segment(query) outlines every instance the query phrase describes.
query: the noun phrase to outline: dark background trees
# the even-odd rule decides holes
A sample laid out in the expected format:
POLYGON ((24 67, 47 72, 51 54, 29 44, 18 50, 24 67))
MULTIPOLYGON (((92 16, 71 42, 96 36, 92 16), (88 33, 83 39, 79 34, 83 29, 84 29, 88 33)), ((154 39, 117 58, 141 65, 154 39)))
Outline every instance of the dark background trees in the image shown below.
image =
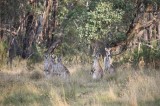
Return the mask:
POLYGON ((119 59, 116 61, 122 62, 127 62, 131 59, 135 67, 139 61, 141 57, 143 57, 147 67, 150 65, 155 68, 159 66, 160 50, 159 51, 160 43, 160 22, 159 24, 160 17, 160 13, 159 0, 94 0, 22 0, 24 1, 18 0, 13 1, 7 0, 0 0, 0 55, 0 59, 3 64, 7 59, 7 52, 12 46, 12 40, 15 39, 18 43, 17 47, 21 58, 27 59, 29 58, 33 60, 33 61, 38 58, 41 58, 44 51, 49 48, 52 44, 58 40, 61 40, 60 46, 53 52, 59 55, 63 55, 67 61, 89 62, 94 47, 97 46, 99 53, 100 51, 103 57, 104 53, 104 47, 111 47, 113 54, 119 54, 114 56, 115 60, 116 60, 116 57, 123 57, 122 61, 119 59), (125 53, 121 54, 120 52, 125 50, 125 53))

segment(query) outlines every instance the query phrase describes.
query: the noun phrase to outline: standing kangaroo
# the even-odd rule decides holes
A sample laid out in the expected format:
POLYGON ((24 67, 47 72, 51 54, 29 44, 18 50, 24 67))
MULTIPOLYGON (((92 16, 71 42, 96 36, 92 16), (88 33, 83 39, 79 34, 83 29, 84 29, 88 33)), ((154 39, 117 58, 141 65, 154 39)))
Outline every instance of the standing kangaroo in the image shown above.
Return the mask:
POLYGON ((93 64, 91 72, 92 74, 92 78, 95 79, 101 79, 102 78, 104 73, 103 74, 103 70, 99 62, 99 56, 97 54, 93 57, 94 59, 93 60, 93 64))
POLYGON ((69 71, 64 65, 62 62, 62 58, 60 57, 58 57, 57 62, 57 70, 60 74, 62 77, 63 78, 65 79, 66 78, 69 76, 70 76, 70 72, 69 71))
POLYGON ((106 54, 104 58, 104 70, 108 70, 110 74, 111 73, 112 74, 115 70, 112 63, 111 53, 111 49, 109 48, 105 48, 106 54))
POLYGON ((13 63, 13 59, 17 56, 20 56, 21 55, 21 51, 19 45, 18 46, 18 42, 16 38, 17 37, 13 37, 9 43, 8 56, 7 64, 10 65, 10 69, 11 68, 13 63))

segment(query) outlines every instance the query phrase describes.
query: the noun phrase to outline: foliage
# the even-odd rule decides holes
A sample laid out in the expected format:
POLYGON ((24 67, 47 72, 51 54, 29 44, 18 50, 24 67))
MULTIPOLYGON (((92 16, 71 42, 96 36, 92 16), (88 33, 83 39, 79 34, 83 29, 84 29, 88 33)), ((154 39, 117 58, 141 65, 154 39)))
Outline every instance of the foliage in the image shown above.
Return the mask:
POLYGON ((120 22, 121 18, 122 20, 123 11, 116 9, 118 10, 113 10, 113 4, 108 2, 98 2, 94 10, 89 10, 85 12, 87 13, 82 14, 82 19, 84 24, 78 27, 79 32, 79 36, 83 38, 90 39, 98 39, 106 37, 106 34, 111 31, 112 31, 112 24, 117 23, 115 22, 120 22))
MULTIPOLYGON (((102 0, 57 0, 58 4, 55 18, 56 28, 51 32, 51 36, 47 31, 53 28, 53 23, 54 7, 51 8, 47 17, 47 22, 44 26, 44 30, 42 31, 44 35, 43 47, 37 49, 37 45, 33 46, 34 54, 29 59, 28 65, 35 63, 38 61, 42 60, 41 57, 43 55, 44 49, 48 49, 47 42, 49 42, 48 37, 52 36, 51 42, 54 42, 59 36, 62 32, 63 40, 62 45, 55 50, 55 54, 64 56, 68 58, 77 57, 75 56, 80 56, 80 60, 84 57, 91 57, 89 54, 89 50, 91 43, 91 39, 98 40, 105 44, 115 44, 126 40, 127 38, 126 33, 132 21, 135 17, 135 14, 138 8, 137 5, 138 2, 133 0, 102 0)), ((10 0, 0 0, 0 8, 5 11, 0 11, 0 15, 1 27, 8 29, 12 31, 17 31, 19 26, 20 26, 22 21, 25 17, 29 11, 34 17, 32 25, 35 32, 39 14, 44 14, 47 8, 45 4, 47 0, 36 0, 35 3, 31 4, 26 0, 21 1, 21 0, 10 1, 10 0)), ((146 61, 152 61, 152 59, 157 59, 159 56, 158 52, 145 48, 143 53, 138 53, 135 49, 135 54, 133 54, 136 63, 141 55, 143 54, 148 56, 144 56, 146 61)), ((23 48, 23 38, 27 36, 25 27, 27 22, 25 20, 23 27, 18 34, 18 40, 19 38, 21 48, 23 48)), ((147 4, 159 4, 159 0, 147 0, 143 1, 145 5, 147 4)), ((5 47, 1 47, 1 52, 6 51, 5 47)), ((5 36, 11 36, 12 34, 5 33, 5 36)), ((103 46, 109 46, 105 45, 103 46)))

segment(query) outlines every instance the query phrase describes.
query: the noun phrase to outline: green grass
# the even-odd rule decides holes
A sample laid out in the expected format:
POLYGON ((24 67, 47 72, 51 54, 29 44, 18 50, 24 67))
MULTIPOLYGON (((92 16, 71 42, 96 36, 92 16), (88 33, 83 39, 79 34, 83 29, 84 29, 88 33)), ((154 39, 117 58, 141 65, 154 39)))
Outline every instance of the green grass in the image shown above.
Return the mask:
POLYGON ((5 98, 4 103, 4 105, 8 105, 11 104, 16 106, 20 106, 21 104, 28 105, 33 103, 37 101, 40 101, 41 100, 41 96, 39 95, 33 94, 35 93, 28 92, 18 91, 20 92, 15 92, 9 96, 5 98))

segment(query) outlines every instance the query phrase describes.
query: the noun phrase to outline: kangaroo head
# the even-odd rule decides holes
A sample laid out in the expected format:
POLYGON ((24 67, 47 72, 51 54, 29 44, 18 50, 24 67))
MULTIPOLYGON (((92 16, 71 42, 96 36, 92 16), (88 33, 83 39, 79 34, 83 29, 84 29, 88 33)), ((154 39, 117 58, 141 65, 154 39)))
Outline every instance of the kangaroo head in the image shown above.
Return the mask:
POLYGON ((111 48, 105 48, 106 54, 107 59, 108 58, 111 57, 111 48))
POLYGON ((97 53, 93 56, 93 58, 92 62, 93 60, 92 65, 93 69, 97 68, 98 65, 98 68, 100 64, 99 61, 100 55, 101 54, 97 53))
POLYGON ((62 63, 62 57, 60 55, 57 59, 58 64, 59 63, 62 63))
POLYGON ((50 56, 52 57, 50 57, 52 62, 55 63, 56 61, 56 57, 53 53, 53 55, 50 56))
POLYGON ((100 57, 100 53, 97 52, 97 53, 93 55, 93 63, 96 59, 96 62, 100 57))
POLYGON ((49 74, 50 72, 51 64, 55 63, 55 57, 52 55, 48 53, 45 53, 44 56, 44 69, 45 73, 49 74))
POLYGON ((47 74, 49 74, 49 55, 50 54, 46 53, 44 55, 44 72, 47 74))
POLYGON ((105 48, 106 54, 110 54, 111 52, 111 48, 105 48))
POLYGON ((94 75, 92 74, 96 71, 93 69, 91 69, 90 75, 94 75))

